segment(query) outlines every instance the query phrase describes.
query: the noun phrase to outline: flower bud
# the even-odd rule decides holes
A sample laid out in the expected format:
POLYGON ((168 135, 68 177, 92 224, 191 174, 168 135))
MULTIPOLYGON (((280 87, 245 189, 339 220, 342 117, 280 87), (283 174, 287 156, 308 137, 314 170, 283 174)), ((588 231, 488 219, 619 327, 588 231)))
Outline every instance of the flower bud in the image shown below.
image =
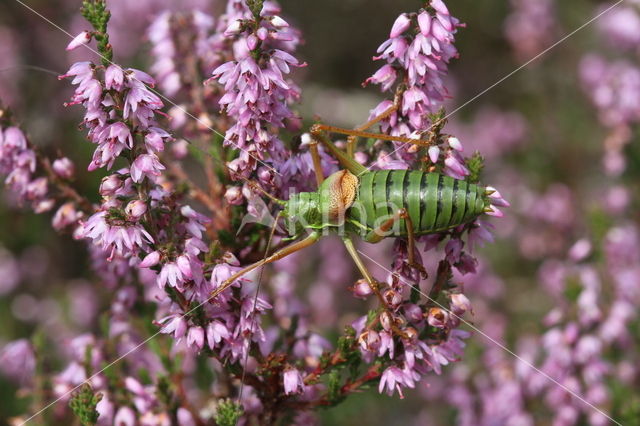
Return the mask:
POLYGON ((125 212, 130 219, 137 220, 141 218, 145 214, 147 210, 147 206, 145 202, 141 200, 134 200, 129 202, 125 208, 125 212))
POLYGON ((458 138, 452 136, 448 138, 448 143, 451 148, 457 151, 461 152, 464 150, 462 144, 459 140, 458 138))
POLYGON ((411 21, 405 13, 404 13, 399 16, 394 23, 390 32, 390 38, 394 38, 397 37, 406 31, 410 27, 411 21))
POLYGON ((269 32, 266 28, 262 27, 258 29, 256 33, 257 37, 262 41, 266 40, 269 34, 269 32))
POLYGON ((149 268, 154 266, 157 265, 160 259, 160 252, 158 251, 154 251, 145 256, 144 258, 140 264, 139 265, 140 268, 149 268))
POLYGON ((378 350, 380 346, 381 340, 380 335, 374 330, 365 330, 358 338, 358 342, 362 350, 370 352, 374 352, 378 350))
POLYGON ((440 153, 440 148, 437 146, 430 146, 428 150, 428 154, 429 158, 433 163, 437 163, 440 153))
POLYGON ((352 292, 355 297, 360 298, 365 298, 372 294, 373 292, 371 288, 365 279, 359 279, 353 286, 349 288, 352 292))
POLYGON ((232 187, 228 187, 224 195, 225 200, 232 205, 238 205, 242 204, 243 199, 242 191, 240 187, 234 186, 230 186, 232 187))
POLYGON ((471 311, 471 304, 468 298, 464 294, 460 293, 456 293, 451 295, 450 300, 451 300, 450 307, 452 312, 456 315, 461 315, 468 311, 471 311))
POLYGON ((227 28, 224 32, 224 36, 226 37, 239 34, 241 32, 242 26, 242 20, 237 19, 232 22, 227 28))
POLYGON ((284 28, 289 27, 289 24, 283 19, 279 16, 275 15, 277 16, 272 17, 271 20, 272 25, 277 28, 284 28))
POLYGON ((251 34, 246 40, 248 50, 253 51, 258 45, 258 39, 255 34, 251 34))
POLYGON ((388 289, 383 292, 383 297, 386 303, 392 310, 396 310, 399 306, 402 301, 402 297, 400 293, 392 289, 388 289))
POLYGON ((113 174, 103 178, 101 183, 99 189, 100 194, 105 197, 107 196, 111 196, 115 195, 116 191, 123 185, 122 181, 118 175, 113 174))
POLYGON ((60 177, 64 179, 71 179, 74 174, 74 165, 70 159, 64 157, 55 160, 52 165, 54 172, 60 177))
POLYGON ((391 330, 392 324, 393 326, 394 321, 391 315, 386 311, 385 311, 380 314, 379 319, 382 326, 384 330, 388 331, 391 330))
POLYGON ((445 328, 446 324, 447 324, 448 316, 447 312, 440 308, 435 307, 429 309, 427 316, 427 320, 430 325, 437 328, 445 328))
POLYGON ((82 45, 86 45, 87 44, 91 41, 92 37, 90 33, 86 31, 83 31, 79 34, 67 45, 66 50, 69 51, 73 50, 82 45))

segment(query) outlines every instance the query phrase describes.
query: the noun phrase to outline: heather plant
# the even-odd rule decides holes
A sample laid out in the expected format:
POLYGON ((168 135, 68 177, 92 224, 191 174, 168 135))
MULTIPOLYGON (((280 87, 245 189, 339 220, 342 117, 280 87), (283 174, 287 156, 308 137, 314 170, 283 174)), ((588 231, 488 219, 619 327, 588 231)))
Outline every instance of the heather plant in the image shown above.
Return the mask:
MULTIPOLYGON (((547 86, 557 74, 530 77, 535 83, 512 89, 530 103, 484 103, 464 118, 456 113, 471 102, 461 96, 475 76, 456 40, 476 31, 470 21, 454 17, 465 8, 438 0, 415 1, 376 24, 389 27, 373 53, 370 74, 359 79, 368 103, 351 123, 305 98, 315 83, 313 48, 303 55, 307 27, 294 13, 297 3, 263 0, 193 1, 178 5, 158 0, 139 2, 85 0, 79 9, 70 1, 75 31, 65 47, 73 59, 55 83, 67 101, 55 96, 51 114, 74 142, 53 148, 37 138, 49 139, 27 107, 39 101, 20 99, 18 89, 0 84, 0 168, 8 221, 38 220, 38 234, 0 244, 0 296, 10 315, 0 337, 0 373, 12 386, 5 419, 12 424, 197 425, 351 423, 355 421, 426 424, 632 424, 638 420, 637 381, 640 242, 635 197, 638 152, 633 143, 639 114, 635 42, 640 13, 634 1, 616 10, 617 2, 589 12, 599 20, 592 31, 601 48, 588 44, 577 58, 558 59, 573 74, 569 107, 547 86), (72 260, 74 279, 56 278, 56 245, 72 260), (561 106, 549 121, 535 122, 552 101, 561 106), (551 143, 541 140, 558 134, 571 140, 551 143)), ((512 54, 514 67, 526 65, 561 36, 563 6, 550 1, 512 1, 496 31, 504 32, 503 55, 512 54)), ((357 95, 329 96, 331 106, 357 109, 357 95)), ((9 28, 0 39, 14 38, 9 28)))

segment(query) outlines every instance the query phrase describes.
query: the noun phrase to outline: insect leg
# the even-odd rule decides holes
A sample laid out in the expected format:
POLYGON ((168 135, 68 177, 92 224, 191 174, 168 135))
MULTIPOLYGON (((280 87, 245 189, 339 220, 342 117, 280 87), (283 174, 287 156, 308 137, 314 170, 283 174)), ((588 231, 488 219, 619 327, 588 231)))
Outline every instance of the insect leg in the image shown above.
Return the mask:
POLYGON ((346 248, 353 260, 359 270, 371 288, 381 300, 384 306, 386 306, 386 304, 380 293, 379 284, 373 277, 366 267, 364 263, 360 257, 351 239, 346 236, 342 238, 346 248))
POLYGON ((249 272, 263 265, 274 262, 296 252, 312 245, 320 238, 320 234, 317 232, 313 232, 304 239, 285 247, 271 255, 253 264, 248 266, 232 275, 231 277, 226 280, 217 288, 211 293, 211 298, 215 297, 221 293, 233 283, 237 279, 249 272))
POLYGON ((352 173, 358 175, 367 171, 365 167, 358 163, 347 155, 344 151, 335 146, 331 140, 327 136, 324 130, 318 126, 322 125, 316 124, 311 127, 310 132, 314 140, 322 143, 325 148, 339 161, 341 165, 352 173))
POLYGON ((415 261, 415 233, 412 221, 406 209, 402 208, 397 211, 394 215, 376 228, 369 232, 365 238, 365 241, 372 243, 377 243, 387 236, 387 233, 397 221, 404 219, 407 231, 408 249, 408 265, 419 271, 425 279, 427 277, 427 273, 423 265, 415 261))
POLYGON ((318 149, 318 143, 316 139, 312 136, 309 146, 314 168, 315 175, 318 188, 323 183, 324 177, 321 164, 321 160, 318 149))
POLYGON ((424 147, 432 146, 433 142, 427 139, 418 139, 400 136, 396 136, 378 133, 347 129, 318 123, 312 126, 312 131, 325 131, 325 132, 342 134, 368 138, 408 143, 424 147))
MULTIPOLYGON (((382 120, 388 117, 395 112, 398 108, 398 103, 394 102, 392 105, 380 114, 362 125, 357 127, 355 130, 360 131, 364 131, 368 129, 376 124, 382 120)), ((357 136, 353 135, 349 135, 347 142, 347 153, 352 159, 354 156, 355 147, 357 140, 357 136)))
POLYGON ((409 214, 407 213, 405 209, 401 209, 403 212, 402 217, 405 221, 407 232, 407 238, 408 244, 407 248, 408 252, 408 264, 413 268, 419 271, 422 276, 426 279, 428 276, 427 272, 423 265, 419 263, 415 260, 415 235, 412 221, 409 214))
POLYGON ((377 243, 389 235, 386 234, 389 232, 396 222, 408 216, 407 210, 403 208, 398 210, 392 217, 388 219, 377 227, 369 232, 364 238, 366 242, 373 243, 377 243))

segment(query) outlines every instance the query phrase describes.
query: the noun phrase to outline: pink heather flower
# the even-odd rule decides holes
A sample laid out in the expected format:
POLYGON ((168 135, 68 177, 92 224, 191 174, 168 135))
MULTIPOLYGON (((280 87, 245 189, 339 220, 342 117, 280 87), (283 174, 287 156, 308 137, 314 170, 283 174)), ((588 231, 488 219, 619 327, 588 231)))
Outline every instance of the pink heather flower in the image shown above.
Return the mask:
POLYGON ((246 176, 257 167, 256 157, 262 161, 267 159, 264 154, 268 153, 273 160, 282 162, 286 158, 284 145, 274 132, 266 131, 268 127, 275 129, 291 125, 298 120, 288 106, 300 97, 300 89, 285 77, 290 71, 291 66, 304 66, 291 54, 299 41, 297 32, 276 15, 277 8, 264 8, 258 29, 253 25, 244 25, 238 18, 250 23, 254 18, 245 5, 233 3, 228 7, 236 9, 220 22, 228 27, 223 36, 235 40, 234 59, 219 66, 213 71, 211 80, 215 80, 223 87, 225 93, 219 101, 220 106, 234 120, 234 124, 225 134, 226 144, 242 149, 240 157, 228 165, 238 171, 233 176, 246 176), (248 54, 252 45, 259 51, 253 55, 248 54), (257 54, 261 55, 259 62, 253 58, 257 54), (259 46, 257 40, 261 41, 259 46))
POLYGON ((410 387, 414 387, 414 383, 410 376, 407 376, 403 370, 395 366, 388 367, 382 374, 379 385, 379 393, 385 391, 390 397, 397 390, 402 400, 404 397, 401 386, 410 387))
POLYGON ((288 368, 283 374, 284 390, 287 395, 293 394, 297 394, 302 393, 304 386, 303 380, 300 371, 294 368, 288 368))
POLYGON ((135 426, 137 423, 137 418, 135 413, 133 409, 127 406, 123 406, 118 409, 114 418, 114 424, 121 426, 135 426))
POLYGON ((230 332, 226 325, 219 321, 215 320, 210 322, 207 326, 206 337, 209 348, 213 350, 215 346, 219 344, 224 340, 228 340, 231 336, 230 332))
POLYGON ((447 312, 439 308, 430 308, 428 313, 427 320, 428 324, 434 327, 439 328, 444 328, 448 325, 449 316, 447 312))
POLYGON ((629 5, 620 5, 610 10, 602 16, 595 22, 601 32, 606 36, 613 47, 627 49, 635 49, 640 41, 640 15, 635 5, 631 4, 629 5))
POLYGON ((123 181, 119 175, 110 175, 103 178, 101 184, 99 188, 99 193, 104 197, 111 196, 115 195, 116 191, 123 186, 123 181))
POLYGON ((153 238, 140 224, 128 223, 119 225, 115 224, 110 224, 106 211, 99 211, 93 215, 85 222, 81 222, 80 230, 77 235, 82 238, 89 238, 93 240, 95 244, 100 244, 105 251, 110 251, 112 255, 116 253, 120 255, 131 252, 135 252, 141 249, 145 249, 149 243, 153 243, 153 238))
POLYGON ((125 208, 125 212, 131 221, 135 221, 139 220, 147 211, 147 205, 144 201, 140 200, 134 200, 129 202, 125 208))
POLYGON ((505 34, 520 61, 525 61, 538 54, 555 41, 555 35, 557 32, 557 26, 554 0, 511 0, 512 10, 510 14, 505 21, 505 34))
POLYGON ((462 152, 464 149, 459 139, 455 137, 448 137, 447 142, 451 148, 452 148, 457 151, 462 152))
POLYGON ((369 285, 364 279, 359 279, 350 289, 355 297, 364 299, 373 294, 373 291, 369 285))
POLYGON ((31 378, 34 372, 36 363, 32 347, 29 341, 25 339, 21 339, 5 344, 0 350, 0 371, 7 376, 21 383, 26 384, 31 378))
POLYGON ((108 66, 105 72, 105 87, 110 90, 112 89, 118 91, 122 90, 124 83, 124 73, 121 67, 117 65, 113 64, 108 66))
POLYGON ((468 298, 464 294, 460 293, 455 293, 450 296, 450 308, 453 313, 458 316, 462 315, 466 312, 471 311, 471 304, 468 298))
POLYGON ((66 50, 69 51, 75 49, 80 46, 88 44, 91 41, 92 37, 91 33, 87 32, 88 31, 84 31, 79 34, 67 45, 66 50))
POLYGON ((437 163, 440 154, 440 150, 439 147, 435 146, 431 146, 428 150, 428 156, 432 163, 437 163))
POLYGON ((156 177, 160 175, 165 168, 160 162, 158 158, 155 154, 143 154, 138 156, 131 165, 130 171, 132 180, 137 183, 142 181, 146 177, 152 180, 156 177))
POLYGON ((184 281, 185 280, 181 271, 177 264, 174 262, 171 262, 164 264, 158 276, 157 282, 158 286, 162 289, 167 284, 171 287, 177 288, 178 290, 182 290, 184 281))
POLYGON ((69 202, 62 205, 56 212, 52 220, 52 225, 55 230, 59 231, 65 228, 70 225, 75 225, 83 216, 82 212, 77 211, 74 202, 69 202))
POLYGON ((187 344, 192 347, 198 351, 200 351, 204 345, 204 341, 205 337, 204 331, 202 327, 192 326, 194 327, 190 327, 187 336, 187 344))
POLYGON ((187 332, 188 326, 187 322, 183 316, 177 314, 173 314, 162 319, 157 322, 161 325, 160 332, 166 334, 173 334, 174 338, 179 339, 185 336, 187 332))
POLYGON ((411 23, 410 19, 406 16, 408 15, 404 13, 397 18, 392 27, 389 37, 394 38, 399 36, 406 31, 410 27, 411 23))
POLYGON ((60 177, 65 179, 69 179, 73 178, 74 174, 74 165, 70 159, 64 157, 55 160, 52 165, 54 172, 60 177))
POLYGON ((158 264, 158 263, 160 259, 160 252, 156 250, 146 255, 139 265, 137 265, 141 268, 150 268, 158 264))
POLYGON ((378 70, 370 77, 365 81, 365 84, 378 84, 382 86, 381 89, 385 91, 391 88, 395 82, 397 78, 397 71, 391 65, 387 64, 382 67, 378 70))

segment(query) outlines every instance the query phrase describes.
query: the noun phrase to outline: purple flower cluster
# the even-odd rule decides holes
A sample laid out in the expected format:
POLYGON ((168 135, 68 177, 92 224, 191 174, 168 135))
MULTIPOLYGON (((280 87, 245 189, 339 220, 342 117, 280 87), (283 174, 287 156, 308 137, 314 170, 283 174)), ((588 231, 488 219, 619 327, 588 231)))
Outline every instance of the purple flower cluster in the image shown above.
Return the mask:
MULTIPOLYGON (((378 84, 384 92, 401 83, 400 93, 396 90, 397 110, 381 122, 382 132, 397 136, 409 136, 417 132, 424 132, 430 124, 429 115, 438 111, 448 96, 443 80, 447 73, 448 63, 457 56, 457 51, 453 44, 458 27, 463 26, 455 17, 451 16, 445 4, 440 0, 432 0, 428 8, 413 14, 402 13, 396 20, 390 32, 389 37, 378 49, 379 56, 373 58, 387 62, 375 74, 366 80, 365 84, 378 84)), ((370 118, 374 118, 387 110, 393 105, 391 101, 385 100, 372 110, 370 118)), ((403 150, 410 148, 406 145, 403 150)))
POLYGON ((523 62, 530 59, 541 52, 555 41, 554 36, 558 31, 555 13, 555 0, 511 0, 511 12, 505 21, 504 26, 505 36, 510 43, 519 61, 523 62))
POLYGON ((244 2, 232 1, 228 4, 227 13, 221 21, 229 23, 223 35, 233 42, 234 60, 226 62, 214 70, 212 79, 224 87, 224 94, 218 103, 234 123, 227 131, 225 135, 226 144, 241 149, 239 157, 228 164, 230 169, 239 175, 246 178, 258 165, 257 161, 263 162, 267 159, 266 152, 274 162, 285 160, 285 147, 277 135, 278 129, 297 124, 297 118, 289 108, 289 104, 297 100, 300 95, 299 88, 287 78, 291 68, 303 65, 291 54, 299 41, 296 31, 291 29, 288 23, 279 16, 280 10, 274 2, 265 2, 259 16, 254 16, 244 2))
MULTIPOLYGON (((203 61, 202 68, 210 70, 212 65, 209 35, 214 26, 215 18, 197 10, 189 12, 177 13, 165 11, 158 15, 148 29, 148 37, 153 46, 151 52, 154 57, 154 62, 150 70, 157 80, 159 86, 166 96, 174 96, 185 86, 182 75, 186 78, 200 77, 191 75, 195 72, 201 71, 185 58, 189 57, 191 61, 198 60, 203 61)), ((194 83, 188 80, 188 84, 194 83)))
POLYGON ((25 135, 18 127, 10 127, 0 128, 0 175, 6 175, 5 183, 10 189, 19 204, 29 203, 37 213, 45 212, 53 208, 55 203, 48 193, 48 181, 46 177, 36 177, 37 155, 29 144, 25 135))

